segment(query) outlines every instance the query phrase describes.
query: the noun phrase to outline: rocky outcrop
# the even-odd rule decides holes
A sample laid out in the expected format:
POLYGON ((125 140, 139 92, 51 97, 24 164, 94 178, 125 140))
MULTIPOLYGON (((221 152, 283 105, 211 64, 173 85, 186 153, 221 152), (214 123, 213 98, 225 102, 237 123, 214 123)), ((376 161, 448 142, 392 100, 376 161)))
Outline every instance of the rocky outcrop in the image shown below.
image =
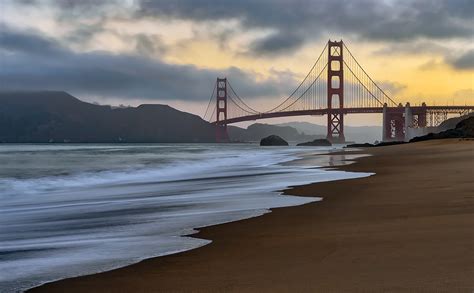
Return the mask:
POLYGON ((374 145, 375 144, 367 143, 355 143, 353 144, 348 144, 348 145, 344 147, 347 148, 358 148, 373 147, 374 145))
POLYGON ((469 113, 469 114, 458 117, 456 117, 450 118, 442 122, 439 126, 433 128, 435 130, 430 132, 438 133, 442 131, 450 130, 456 128, 457 124, 464 120, 468 119, 470 117, 474 117, 474 113, 469 113))
MULTIPOLYGON (((444 131, 437 133, 430 133, 426 135, 413 138, 409 141, 410 143, 414 142, 425 141, 435 139, 461 138, 474 138, 474 116, 470 116, 456 124, 455 128, 444 131)), ((363 144, 351 144, 346 146, 347 148, 370 147, 376 147, 394 145, 407 143, 402 141, 394 141, 392 142, 383 142, 376 144, 365 143, 363 144)))
POLYGON ((413 138, 409 141, 412 142, 424 141, 434 139, 460 138, 474 138, 474 117, 470 117, 458 123, 454 129, 450 129, 439 133, 431 133, 427 135, 413 138))
POLYGON ((309 142, 301 143, 297 144, 297 146, 332 146, 331 142, 329 140, 325 139, 316 139, 314 140, 309 142))
POLYGON ((287 141, 276 135, 271 135, 261 139, 260 144, 260 146, 287 146, 289 145, 287 141))
POLYGON ((373 145, 376 147, 387 146, 403 144, 408 143, 404 141, 389 141, 387 142, 380 142, 380 143, 373 145))
POLYGON ((395 145, 404 144, 408 142, 400 141, 390 141, 388 142, 382 142, 375 144, 366 143, 358 144, 350 144, 345 147, 346 148, 361 148, 374 147, 378 147, 395 145))

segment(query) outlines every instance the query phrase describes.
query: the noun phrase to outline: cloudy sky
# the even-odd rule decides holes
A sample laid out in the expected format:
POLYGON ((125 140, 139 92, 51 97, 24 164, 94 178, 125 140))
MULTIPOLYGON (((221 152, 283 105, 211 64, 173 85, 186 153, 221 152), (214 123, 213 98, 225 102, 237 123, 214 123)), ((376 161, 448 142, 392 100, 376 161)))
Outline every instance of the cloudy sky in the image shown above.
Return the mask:
POLYGON ((442 104, 474 104, 474 0, 431 1, 419 0, 408 1, 372 0, 237 0, 102 0, 0 0, 0 89, 37 89, 64 90, 84 100, 108 104, 136 105, 143 103, 166 103, 183 110, 200 114, 204 113, 216 76, 227 76, 239 94, 253 107, 262 110, 271 108, 280 102, 304 76, 329 39, 342 39, 371 76, 399 102, 442 104))

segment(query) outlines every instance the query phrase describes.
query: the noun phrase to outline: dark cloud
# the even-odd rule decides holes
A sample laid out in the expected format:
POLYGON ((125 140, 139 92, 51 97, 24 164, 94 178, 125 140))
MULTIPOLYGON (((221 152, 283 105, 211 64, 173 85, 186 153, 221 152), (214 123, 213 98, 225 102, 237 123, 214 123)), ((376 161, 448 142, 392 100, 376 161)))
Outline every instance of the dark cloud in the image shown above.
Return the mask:
POLYGON ((285 75, 285 79, 265 79, 260 82, 256 82, 256 75, 251 72, 246 72, 234 67, 221 71, 206 69, 202 69, 189 65, 173 65, 143 56, 129 55, 119 55, 106 52, 79 53, 63 48, 57 40, 40 37, 38 33, 28 33, 16 31, 3 26, 0 33, 0 89, 6 90, 11 89, 34 90, 42 89, 55 90, 65 90, 74 94, 120 98, 135 98, 169 100, 197 101, 208 99, 211 93, 213 84, 217 76, 227 75, 240 95, 245 97, 280 96, 286 94, 295 84, 295 80, 285 75))
MULTIPOLYGON (((40 7, 41 6, 48 6, 59 9, 61 13, 59 16, 59 18, 69 19, 71 21, 75 21, 71 17, 75 16, 80 17, 78 16, 88 17, 92 15, 100 15, 107 14, 107 11, 115 11, 114 7, 115 8, 122 6, 127 3, 122 0, 52 0, 13 0, 16 4, 34 6, 40 7)), ((9 1, 7 0, 1 0, 4 1, 9 1)))
POLYGON ((20 34, 12 30, 8 26, 0 24, 0 46, 3 50, 17 53, 19 54, 24 53, 30 55, 52 55, 54 56, 63 54, 64 50, 59 46, 55 42, 55 41, 46 37, 41 37, 37 35, 33 34, 20 34))
POLYGON ((249 52, 257 54, 274 53, 285 53, 293 51, 306 43, 322 38, 338 39, 343 38, 368 40, 373 41, 406 42, 421 39, 473 38, 474 34, 474 0, 384 0, 294 0, 219 0, 136 0, 132 1, 118 0, 106 0, 102 1, 90 0, 56 0, 30 1, 22 0, 26 3, 30 2, 35 5, 50 5, 60 8, 61 12, 58 18, 62 21, 71 21, 92 16, 111 16, 117 11, 124 7, 132 21, 137 18, 150 17, 191 20, 206 22, 220 20, 239 19, 244 30, 257 29, 270 29, 273 33, 266 37, 257 40, 249 47, 249 52), (136 2, 137 6, 129 5, 136 2))
POLYGON ((437 43, 425 41, 416 41, 409 43, 403 43, 389 44, 383 48, 374 52, 374 54, 384 56, 389 55, 406 54, 419 55, 423 54, 444 55, 444 60, 431 59, 419 67, 422 70, 432 70, 440 67, 446 64, 450 65, 457 69, 466 70, 470 70, 474 69, 474 48, 463 52, 462 49, 458 49, 454 50, 446 46, 437 44, 437 43))
MULTIPOLYGON (((104 7, 111 7, 115 5, 122 5, 124 1, 118 0, 100 0, 102 1, 92 0, 50 0, 49 2, 55 5, 58 6, 65 11, 70 12, 74 12, 81 13, 79 12, 87 13, 95 11, 100 11, 104 7)), ((43 0, 43 2, 48 2, 48 1, 43 0)))
MULTIPOLYGON (((102 18, 90 24, 77 23, 73 26, 73 30, 66 35, 64 39, 68 42, 78 44, 82 44, 92 40, 94 36, 102 32, 106 31, 104 28, 105 18, 102 18)), ((68 22, 71 24, 71 21, 68 22)))
POLYGON ((374 51, 374 54, 384 56, 388 55, 407 54, 418 55, 423 54, 446 55, 452 52, 452 49, 442 45, 437 44, 437 43, 424 40, 425 41, 415 41, 408 43, 390 43, 386 44, 383 48, 374 51))
POLYGON ((451 63, 456 69, 469 70, 474 70, 474 50, 472 49, 460 55, 455 57, 451 58, 451 63))
POLYGON ((263 53, 267 54, 287 52, 291 50, 296 49, 300 46, 300 44, 304 42, 304 36, 296 34, 286 34, 276 33, 264 38, 260 39, 253 43, 249 51, 252 53, 263 54, 263 53))
POLYGON ((141 55, 146 56, 151 56, 164 54, 167 50, 168 48, 164 45, 162 40, 161 37, 154 35, 139 34, 135 36, 134 35, 136 43, 135 47, 137 52, 141 55))
POLYGON ((19 4, 28 5, 35 5, 37 4, 37 0, 17 0, 19 4))
POLYGON ((474 32, 472 13, 474 12, 474 0, 417 0, 391 1, 369 0, 352 1, 342 0, 323 0, 319 1, 303 0, 294 1, 280 0, 242 0, 238 1, 188 0, 165 1, 142 0, 137 17, 166 17, 204 21, 228 19, 240 19, 246 29, 265 28, 273 29, 275 33, 266 38, 257 41, 252 47, 256 53, 273 52, 283 52, 295 49, 307 42, 321 37, 330 38, 349 37, 380 41, 406 41, 421 38, 439 39, 472 37, 474 32))

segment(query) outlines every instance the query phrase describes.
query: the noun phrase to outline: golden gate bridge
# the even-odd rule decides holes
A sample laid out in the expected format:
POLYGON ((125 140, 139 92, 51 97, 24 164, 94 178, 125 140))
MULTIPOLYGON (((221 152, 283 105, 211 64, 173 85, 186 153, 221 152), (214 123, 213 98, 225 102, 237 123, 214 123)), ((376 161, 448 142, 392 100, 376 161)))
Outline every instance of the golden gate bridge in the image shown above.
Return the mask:
POLYGON ((291 94, 278 105, 266 111, 258 111, 249 106, 236 92, 227 78, 217 78, 204 118, 216 126, 216 140, 221 142, 228 141, 227 124, 271 118, 309 115, 318 116, 327 115, 327 139, 333 142, 344 143, 344 116, 350 114, 383 113, 383 141, 401 141, 407 138, 409 130, 431 126, 437 126, 451 114, 465 115, 474 110, 474 106, 429 106, 424 103, 420 106, 411 106, 409 102, 404 105, 398 103, 383 90, 367 73, 347 47, 343 41, 329 41, 306 76, 291 94))

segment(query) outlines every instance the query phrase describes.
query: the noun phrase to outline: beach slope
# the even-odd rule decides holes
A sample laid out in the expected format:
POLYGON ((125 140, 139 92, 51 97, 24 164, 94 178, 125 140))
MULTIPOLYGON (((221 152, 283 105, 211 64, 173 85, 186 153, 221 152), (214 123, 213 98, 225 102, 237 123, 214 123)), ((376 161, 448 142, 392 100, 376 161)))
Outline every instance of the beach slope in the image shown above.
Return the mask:
POLYGON ((460 140, 430 141, 368 149, 363 151, 373 156, 358 159, 356 164, 340 167, 344 170, 373 172, 377 175, 364 178, 306 185, 288 190, 289 194, 324 197, 323 201, 302 206, 277 209, 262 217, 202 229, 197 237, 213 240, 212 244, 198 249, 174 255, 147 260, 131 266, 104 273, 59 281, 36 288, 32 292, 162 292, 171 291, 216 292, 302 292, 473 292, 474 282, 474 141, 460 140))

